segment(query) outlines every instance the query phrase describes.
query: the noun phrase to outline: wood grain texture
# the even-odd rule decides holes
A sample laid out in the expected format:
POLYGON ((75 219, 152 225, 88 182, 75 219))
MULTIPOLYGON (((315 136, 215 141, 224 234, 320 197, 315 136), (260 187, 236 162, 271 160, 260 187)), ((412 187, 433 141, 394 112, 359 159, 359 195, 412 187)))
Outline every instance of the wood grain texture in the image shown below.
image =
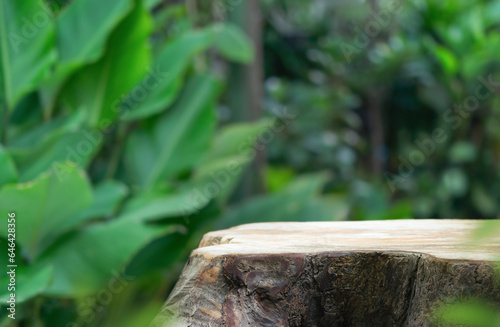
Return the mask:
POLYGON ((480 297, 491 300, 500 306, 500 284, 493 265, 494 256, 500 253, 500 236, 479 247, 466 246, 471 233, 479 222, 467 220, 399 220, 394 221, 287 223, 269 223, 251 224, 205 234, 197 250, 193 251, 176 286, 153 324, 155 327, 178 326, 202 327, 207 326, 382 326, 433 326, 430 318, 433 306, 457 298, 480 297))

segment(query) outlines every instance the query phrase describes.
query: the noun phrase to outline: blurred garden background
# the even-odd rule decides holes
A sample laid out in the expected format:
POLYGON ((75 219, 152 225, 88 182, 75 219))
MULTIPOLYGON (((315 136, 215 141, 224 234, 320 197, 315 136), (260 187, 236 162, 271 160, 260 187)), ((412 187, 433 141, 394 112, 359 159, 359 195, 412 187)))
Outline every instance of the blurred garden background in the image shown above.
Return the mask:
MULTIPOLYGON (((14 259, 17 265, 16 320, 9 319, 7 309, 0 312, 1 326, 145 326, 169 294, 189 254, 205 232, 251 222, 358 220, 420 218, 498 218, 500 190, 500 73, 500 1, 492 0, 349 0, 73 0, 0 0, 0 98, 2 103, 0 161, 0 251, 2 262, 9 261, 7 216, 16 213, 16 246, 14 259)), ((8 278, 2 275, 0 297, 3 303, 9 299, 8 278)))

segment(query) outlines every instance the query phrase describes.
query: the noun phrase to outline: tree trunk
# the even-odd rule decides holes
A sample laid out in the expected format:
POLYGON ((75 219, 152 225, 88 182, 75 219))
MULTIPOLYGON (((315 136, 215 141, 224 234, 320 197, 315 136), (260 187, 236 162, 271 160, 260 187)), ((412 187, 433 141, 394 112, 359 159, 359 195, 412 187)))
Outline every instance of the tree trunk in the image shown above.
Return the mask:
MULTIPOLYGON (((263 98, 263 87, 264 81, 263 64, 262 31, 263 25, 259 0, 245 0, 238 3, 230 12, 229 17, 232 22, 240 27, 247 35, 251 39, 255 49, 254 55, 254 59, 250 64, 246 65, 235 63, 230 65, 229 77, 227 95, 228 93, 228 103, 231 110, 231 120, 234 122, 242 122, 255 121, 262 117, 262 113, 261 102, 263 98)), ((262 193, 264 186, 262 173, 265 166, 265 151, 258 149, 255 160, 250 165, 243 175, 242 179, 234 193, 232 200, 236 202, 255 194, 262 193)))
POLYGON ((365 326, 433 326, 432 311, 436 304, 468 296, 476 296, 491 300, 500 306, 500 284, 494 271, 493 257, 500 246, 500 236, 481 248, 472 248, 463 246, 478 221, 462 220, 397 220, 393 221, 284 223, 270 223, 252 224, 206 234, 197 249, 192 253, 176 286, 153 325, 157 327, 172 326, 365 326))

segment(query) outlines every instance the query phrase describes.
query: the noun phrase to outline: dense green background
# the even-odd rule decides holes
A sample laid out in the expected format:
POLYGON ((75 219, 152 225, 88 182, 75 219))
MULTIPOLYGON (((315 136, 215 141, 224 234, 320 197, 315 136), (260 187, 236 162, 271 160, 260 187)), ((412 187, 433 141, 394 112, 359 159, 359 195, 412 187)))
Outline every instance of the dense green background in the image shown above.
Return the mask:
MULTIPOLYGON (((0 95, 3 113, 0 117, 0 217, 0 258, 7 263, 7 213, 16 213, 17 315, 13 325, 2 308, 0 326, 141 326, 154 315, 172 287, 187 256, 205 231, 258 221, 295 221, 430 218, 497 218, 499 209, 500 103, 500 80, 498 58, 500 51, 500 1, 426 0, 401 1, 260 0, 262 44, 252 44, 240 16, 242 1, 77 0, 73 1, 0 0, 0 95), (262 63, 262 97, 240 72, 251 63, 262 63), (263 112, 249 121, 241 111, 255 95, 263 112)), ((496 315, 483 306, 458 307, 458 311, 496 315)), ((8 300, 7 278, 0 279, 0 300, 8 300)), ((491 234, 495 226, 489 225, 482 231, 491 234)))

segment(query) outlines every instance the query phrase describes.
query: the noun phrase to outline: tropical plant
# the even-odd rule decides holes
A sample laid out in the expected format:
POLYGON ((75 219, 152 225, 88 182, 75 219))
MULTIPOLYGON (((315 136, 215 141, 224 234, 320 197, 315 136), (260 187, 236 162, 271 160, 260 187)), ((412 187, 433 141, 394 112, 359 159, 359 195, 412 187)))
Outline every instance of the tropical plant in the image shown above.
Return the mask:
MULTIPOLYGON (((5 222, 0 225, 3 263, 10 258, 16 266, 16 324, 67 326, 71 321, 76 325, 102 325, 105 321, 100 296, 119 297, 109 283, 127 282, 128 275, 138 278, 161 268, 168 268, 186 251, 184 247, 193 229, 203 220, 187 221, 187 216, 202 210, 216 199, 223 205, 245 164, 253 158, 240 155, 245 148, 223 149, 223 156, 213 144, 232 138, 232 129, 241 132, 240 138, 251 138, 246 147, 251 148, 255 137, 265 122, 229 126, 216 133, 216 106, 224 81, 208 68, 214 65, 195 66, 195 58, 206 61, 225 59, 247 64, 252 58, 252 45, 240 30, 230 24, 215 24, 197 29, 191 27, 182 6, 157 7, 154 1, 127 0, 111 1, 80 0, 69 3, 32 0, 17 2, 2 0, 0 10, 1 55, 2 145, 0 149, 0 212, 5 222), (193 191, 204 186, 214 169, 224 170, 229 162, 236 166, 230 185, 224 185, 222 192, 203 194, 197 203, 191 198, 193 191), (8 213, 15 214, 15 251, 6 251, 12 229, 7 224, 8 213)), ((156 293, 160 302, 171 280, 156 274, 156 293)), ((8 277, 2 276, 2 301, 9 300, 8 277)), ((12 321, 2 309, 3 325, 12 321)))

